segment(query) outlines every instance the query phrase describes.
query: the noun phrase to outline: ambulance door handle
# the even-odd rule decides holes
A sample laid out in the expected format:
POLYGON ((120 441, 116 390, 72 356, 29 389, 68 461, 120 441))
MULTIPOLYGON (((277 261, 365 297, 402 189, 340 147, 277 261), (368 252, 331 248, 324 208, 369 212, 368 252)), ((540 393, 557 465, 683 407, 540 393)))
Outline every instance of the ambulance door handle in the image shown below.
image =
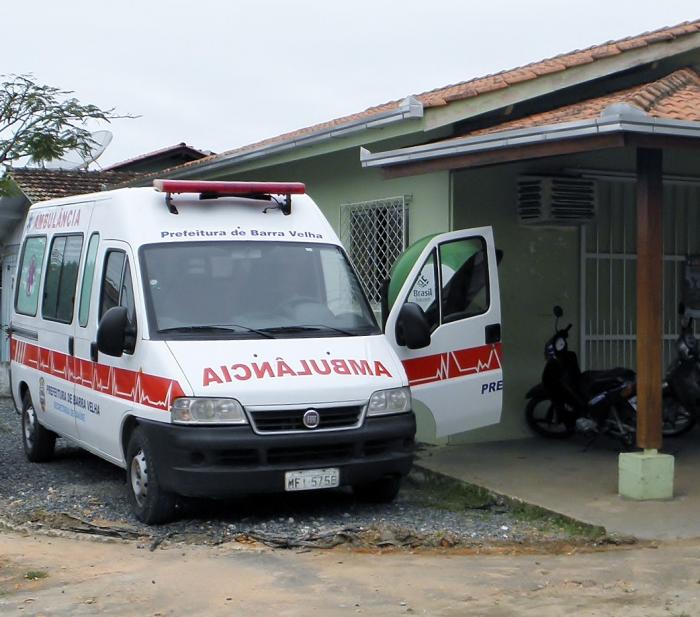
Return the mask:
POLYGON ((493 344, 497 343, 501 341, 501 326, 500 322, 495 324, 490 324, 485 327, 485 344, 493 344))
POLYGON ((69 335, 68 340, 68 353, 70 356, 74 356, 74 337, 69 335))
POLYGON ((97 362, 98 360, 98 352, 97 343, 95 342, 91 342, 90 347, 90 357, 92 362, 97 362))

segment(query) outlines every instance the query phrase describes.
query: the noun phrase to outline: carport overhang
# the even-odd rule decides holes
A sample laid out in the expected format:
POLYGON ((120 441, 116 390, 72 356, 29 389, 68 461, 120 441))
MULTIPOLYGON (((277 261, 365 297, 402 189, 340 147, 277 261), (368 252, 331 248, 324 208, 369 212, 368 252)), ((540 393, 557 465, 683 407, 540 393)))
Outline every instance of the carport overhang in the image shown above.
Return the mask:
POLYGON ((468 168, 572 154, 629 147, 655 149, 684 148, 700 149, 700 122, 655 118, 633 108, 620 112, 606 112, 597 118, 586 120, 491 133, 474 137, 456 138, 418 146, 389 151, 373 153, 364 148, 359 152, 362 168, 381 168, 386 178, 395 178, 447 170, 468 168))
MULTIPOLYGON (((567 123, 544 125, 449 140, 386 152, 373 153, 361 150, 361 163, 364 168, 380 168, 388 179, 440 171, 473 168, 607 150, 635 149, 636 154, 637 264, 637 444, 647 456, 653 457, 662 445, 662 323, 663 247, 662 220, 663 198, 663 152, 680 148, 700 151, 700 122, 651 117, 642 111, 628 105, 619 104, 605 110, 599 117, 567 123)), ((673 474, 671 465, 670 488, 672 492, 673 474)), ((623 474, 621 461, 621 488, 623 474)))

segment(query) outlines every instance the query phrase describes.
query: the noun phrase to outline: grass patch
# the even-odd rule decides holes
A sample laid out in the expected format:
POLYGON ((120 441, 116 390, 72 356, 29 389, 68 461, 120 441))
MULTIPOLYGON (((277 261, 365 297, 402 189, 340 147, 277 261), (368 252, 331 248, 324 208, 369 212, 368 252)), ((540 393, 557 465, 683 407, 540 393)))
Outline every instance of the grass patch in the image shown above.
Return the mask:
POLYGON ((510 510, 519 520, 551 529, 560 531, 568 535, 593 540, 600 539, 606 536, 606 531, 604 527, 587 524, 564 515, 553 512, 531 504, 514 500, 509 500, 510 510))
POLYGON ((428 506, 454 512, 459 512, 470 509, 484 510, 496 505, 496 497, 487 490, 477 486, 464 483, 449 477, 424 470, 414 468, 406 482, 406 487, 413 490, 412 499, 422 505, 428 506))
POLYGON ((41 570, 30 570, 25 573, 24 578, 28 580, 33 581, 43 579, 48 577, 48 572, 41 570))
POLYGON ((462 512, 466 510, 487 510, 506 511, 520 521, 542 530, 558 532, 568 536, 594 541, 606 537, 606 531, 603 527, 590 525, 564 515, 556 513, 541 507, 491 492, 487 489, 428 470, 414 467, 407 480, 407 487, 413 491, 412 499, 423 505, 455 512, 462 512))

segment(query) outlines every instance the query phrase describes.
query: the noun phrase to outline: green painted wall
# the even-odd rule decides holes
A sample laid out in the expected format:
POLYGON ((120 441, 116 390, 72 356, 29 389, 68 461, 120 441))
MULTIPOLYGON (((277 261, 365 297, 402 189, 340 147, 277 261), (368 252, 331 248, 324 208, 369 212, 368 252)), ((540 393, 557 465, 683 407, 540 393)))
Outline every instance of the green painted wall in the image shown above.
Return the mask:
POLYGON ((528 389, 539 381, 544 362, 543 353, 544 342, 553 332, 552 305, 563 305, 567 317, 575 326, 570 340, 573 350, 577 348, 579 301, 579 228, 549 229, 525 227, 518 224, 516 210, 516 185, 518 175, 526 171, 521 164, 454 172, 453 216, 455 229, 486 225, 493 225, 496 245, 505 252, 499 269, 502 315, 504 359, 504 401, 501 424, 449 438, 451 442, 462 442, 517 438, 531 435, 524 422, 524 396, 528 389))
POLYGON ((306 183, 309 195, 315 200, 335 229, 339 232, 341 204, 378 199, 402 195, 410 195, 409 216, 409 243, 425 235, 449 230, 450 202, 449 172, 442 172, 386 181, 379 170, 363 170, 360 164, 358 147, 347 150, 313 158, 234 175, 227 177, 245 180, 290 181, 302 181, 306 183))

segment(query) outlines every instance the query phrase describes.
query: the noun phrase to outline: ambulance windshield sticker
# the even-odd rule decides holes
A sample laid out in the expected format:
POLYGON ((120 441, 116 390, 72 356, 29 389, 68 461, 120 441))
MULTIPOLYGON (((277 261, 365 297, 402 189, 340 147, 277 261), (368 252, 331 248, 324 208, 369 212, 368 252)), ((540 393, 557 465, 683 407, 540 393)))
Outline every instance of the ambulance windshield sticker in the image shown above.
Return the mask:
POLYGON ((430 306, 434 301, 436 297, 436 288, 434 260, 432 255, 424 265, 413 286, 406 301, 417 304, 426 312, 430 306))
POLYGON ((40 275, 43 263, 46 241, 45 237, 39 238, 28 238, 25 244, 22 260, 17 298, 17 311, 22 314, 35 315, 38 303, 39 285, 40 275))

